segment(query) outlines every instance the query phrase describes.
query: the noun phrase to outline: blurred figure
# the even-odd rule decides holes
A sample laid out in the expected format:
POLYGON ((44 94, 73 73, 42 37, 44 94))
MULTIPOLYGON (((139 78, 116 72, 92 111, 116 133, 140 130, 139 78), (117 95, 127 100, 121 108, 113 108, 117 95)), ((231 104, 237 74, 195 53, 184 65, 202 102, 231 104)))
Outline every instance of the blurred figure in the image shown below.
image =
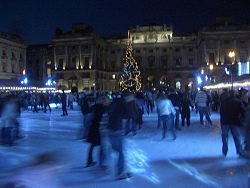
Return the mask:
POLYGON ((20 138, 19 131, 19 124, 17 120, 17 117, 19 117, 18 107, 19 97, 9 96, 7 100, 7 103, 4 105, 1 116, 2 117, 2 121, 1 123, 2 127, 1 136, 1 142, 2 144, 12 146, 15 139, 16 139, 20 138))
POLYGON ((207 93, 208 97, 207 102, 208 110, 208 114, 211 115, 211 111, 213 108, 213 103, 214 97, 212 96, 214 96, 212 92, 212 90, 211 90, 207 93))
POLYGON ((73 111, 73 106, 74 96, 71 92, 68 96, 68 105, 73 111))
POLYGON ((90 106, 88 98, 86 94, 83 94, 81 109, 83 116, 83 127, 80 128, 78 139, 85 139, 87 136, 89 131, 91 119, 93 118, 92 116, 94 115, 90 114, 90 106))
POLYGON ((228 91, 225 87, 222 91, 221 95, 220 96, 220 107, 224 102, 229 96, 228 93, 228 91))
POLYGON ((240 99, 236 98, 236 93, 234 90, 230 90, 229 93, 229 97, 222 103, 220 111, 221 120, 222 138, 223 147, 222 148, 223 155, 226 157, 228 150, 228 134, 229 130, 231 131, 235 143, 236 149, 238 154, 241 155, 242 151, 241 139, 239 126, 241 126, 243 121, 242 117, 244 117, 245 109, 245 107, 243 103, 240 99))
POLYGON ((87 142, 92 144, 91 145, 88 154, 88 159, 86 167, 90 167, 96 164, 98 162, 93 162, 93 158, 92 156, 93 150, 95 146, 100 146, 100 167, 104 170, 107 168, 103 163, 107 155, 104 150, 102 145, 100 133, 99 131, 100 123, 102 119, 103 114, 108 110, 108 106, 110 103, 108 97, 103 96, 99 98, 99 103, 98 103, 91 107, 91 112, 93 108, 94 113, 94 117, 91 123, 91 124, 87 138, 87 142))
POLYGON ((137 124, 138 123, 139 125, 139 129, 140 129, 143 123, 143 118, 145 103, 144 99, 143 94, 144 93, 140 92, 138 94, 137 92, 136 98, 137 108, 139 112, 139 116, 137 124))
POLYGON ((182 126, 186 125, 185 124, 185 118, 186 120, 187 125, 189 128, 190 124, 190 105, 193 109, 193 105, 191 103, 190 99, 189 99, 187 94, 185 93, 181 102, 181 110, 182 126))
POLYGON ((249 159, 250 159, 250 105, 248 105, 248 107, 246 109, 244 119, 243 125, 246 126, 245 142, 245 147, 242 153, 242 157, 249 159))
POLYGON ((151 91, 147 91, 146 93, 147 105, 147 109, 150 110, 148 111, 152 113, 153 111, 153 95, 151 91))
POLYGON ((195 102, 197 105, 199 110, 200 118, 200 122, 203 126, 203 116, 205 115, 208 122, 212 127, 212 122, 209 116, 208 111, 207 103, 208 99, 208 95, 203 91, 203 87, 201 87, 199 92, 196 95, 195 102))
POLYGON ((213 97, 213 103, 212 108, 213 106, 213 111, 218 111, 219 101, 219 97, 217 91, 215 91, 213 97))
POLYGON ((110 103, 108 127, 109 131, 109 135, 112 148, 117 152, 118 152, 119 156, 117 166, 117 180, 125 179, 131 177, 131 174, 127 172, 124 172, 124 164, 123 145, 123 130, 122 119, 126 119, 127 111, 126 104, 125 100, 121 97, 122 98, 114 98, 111 104, 110 103))
POLYGON ((41 154, 36 157, 36 162, 34 165, 25 167, 17 170, 16 169, 13 176, 5 180, 5 187, 12 188, 19 188, 23 187, 28 188, 60 188, 64 187, 62 183, 59 179, 59 176, 64 173, 63 168, 64 170, 63 166, 58 164, 56 157, 58 157, 58 151, 54 152, 41 154))
POLYGON ((176 113, 176 111, 171 101, 172 100, 167 99, 162 93, 159 97, 158 107, 160 116, 162 120, 163 126, 163 132, 162 139, 165 139, 166 135, 167 126, 169 126, 170 129, 172 133, 174 141, 177 137, 175 131, 174 121, 174 117, 176 113))
POLYGON ((64 89, 61 97, 62 106, 63 114, 60 116, 66 116, 64 115, 68 116, 67 110, 66 107, 67 96, 65 92, 64 93, 64 89))
POLYGON ((241 93, 240 98, 245 106, 246 108, 248 105, 249 99, 248 94, 248 90, 247 90, 243 88, 241 88, 241 93))
POLYGON ((137 133, 136 132, 136 121, 139 117, 139 112, 136 106, 136 103, 133 93, 127 93, 124 98, 125 98, 127 110, 128 114, 127 112, 127 117, 128 119, 126 120, 125 129, 125 135, 129 134, 131 131, 130 125, 130 121, 132 121, 132 125, 133 135, 134 137, 137 133))
POLYGON ((175 130, 181 130, 181 128, 179 128, 179 117, 180 111, 181 99, 174 89, 171 88, 170 90, 170 94, 168 95, 168 99, 171 100, 172 103, 175 109, 176 113, 174 123, 175 121, 175 130))
POLYGON ((38 112, 38 105, 37 98, 38 94, 36 94, 33 99, 34 100, 33 105, 34 103, 34 108, 33 112, 39 113, 38 112))
POLYGON ((50 94, 46 93, 44 95, 44 102, 43 100, 44 104, 44 111, 46 114, 46 109, 48 105, 48 107, 50 112, 51 112, 51 108, 49 104, 49 95, 50 94))
POLYGON ((157 128, 160 129, 162 121, 161 122, 161 118, 159 110, 158 105, 160 101, 161 100, 162 100, 161 96, 164 94, 160 91, 157 95, 156 104, 157 110, 158 122, 157 120, 158 124, 157 122, 157 128))

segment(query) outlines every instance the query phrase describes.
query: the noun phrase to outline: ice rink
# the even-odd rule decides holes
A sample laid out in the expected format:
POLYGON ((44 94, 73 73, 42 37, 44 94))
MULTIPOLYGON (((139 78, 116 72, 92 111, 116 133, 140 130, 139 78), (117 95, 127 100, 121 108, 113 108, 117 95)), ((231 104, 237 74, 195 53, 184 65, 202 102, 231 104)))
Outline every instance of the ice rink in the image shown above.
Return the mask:
MULTIPOLYGON (((40 111, 36 114, 30 110, 22 110, 19 120, 22 138, 16 141, 14 146, 10 147, 0 145, 0 185, 12 178, 25 167, 29 167, 33 165, 35 161, 34 157, 45 152, 54 152, 57 162, 56 166, 59 168, 57 176, 57 180, 61 183, 62 187, 70 187, 74 188, 81 187, 117 187, 121 188, 130 187, 151 187, 179 187, 183 188, 194 187, 214 187, 218 188, 233 187, 237 187, 246 188, 250 187, 249 180, 249 160, 237 156, 235 147, 231 133, 229 136, 229 151, 226 158, 222 158, 222 146, 220 124, 220 117, 218 112, 212 112, 211 119, 213 122, 213 128, 206 123, 200 126, 198 113, 191 112, 191 127, 185 127, 179 126, 183 129, 177 132, 177 139, 173 142, 171 133, 168 130, 166 139, 162 141, 162 128, 157 129, 157 117, 156 110, 150 115, 144 113, 142 128, 138 130, 136 136, 132 136, 132 133, 124 137, 124 145, 125 169, 133 174, 132 178, 119 181, 115 180, 116 171, 117 155, 111 148, 109 144, 108 137, 103 138, 108 156, 106 163, 109 168, 102 171, 98 165, 88 168, 83 168, 86 165, 88 149, 90 145, 83 140, 77 140, 80 129, 83 125, 83 116, 80 110, 80 107, 74 104, 74 110, 68 109, 68 116, 61 117, 62 111, 61 106, 57 109, 53 107, 51 114, 47 109, 47 113, 40 111)), ((94 149, 94 160, 98 162, 99 153, 99 147, 94 149)), ((105 128, 103 128, 103 133, 105 136, 105 128)))

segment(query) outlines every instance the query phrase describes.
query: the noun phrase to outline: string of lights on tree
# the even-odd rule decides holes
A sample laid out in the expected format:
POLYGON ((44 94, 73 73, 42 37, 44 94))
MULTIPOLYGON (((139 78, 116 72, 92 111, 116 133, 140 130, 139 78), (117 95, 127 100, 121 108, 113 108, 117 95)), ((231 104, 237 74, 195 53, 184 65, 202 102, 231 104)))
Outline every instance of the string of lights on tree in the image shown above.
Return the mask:
POLYGON ((123 68, 122 70, 123 72, 120 79, 120 90, 123 91, 129 90, 130 91, 139 91, 141 88, 141 77, 139 69, 138 71, 138 67, 137 63, 133 57, 133 49, 131 41, 129 35, 129 31, 128 33, 128 40, 127 45, 126 56, 127 57, 123 58, 124 63, 123 64, 123 68))

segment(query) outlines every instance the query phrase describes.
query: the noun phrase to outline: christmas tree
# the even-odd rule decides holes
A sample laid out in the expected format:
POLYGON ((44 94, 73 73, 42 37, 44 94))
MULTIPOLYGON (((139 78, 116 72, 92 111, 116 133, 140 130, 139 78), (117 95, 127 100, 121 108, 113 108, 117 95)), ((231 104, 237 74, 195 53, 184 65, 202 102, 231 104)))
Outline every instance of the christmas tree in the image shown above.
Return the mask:
POLYGON ((127 90, 132 91, 139 91, 141 88, 141 81, 140 70, 139 72, 137 63, 133 57, 133 49, 131 41, 129 37, 129 31, 128 34, 128 40, 127 44, 126 57, 122 60, 124 60, 123 67, 122 72, 123 70, 123 72, 120 79, 120 89, 123 91, 127 90))

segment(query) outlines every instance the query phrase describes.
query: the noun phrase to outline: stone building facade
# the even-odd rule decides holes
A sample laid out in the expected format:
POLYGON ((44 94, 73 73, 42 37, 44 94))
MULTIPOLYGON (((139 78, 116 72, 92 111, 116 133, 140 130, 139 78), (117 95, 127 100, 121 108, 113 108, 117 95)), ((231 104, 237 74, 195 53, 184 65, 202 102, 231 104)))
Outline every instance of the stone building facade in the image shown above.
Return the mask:
POLYGON ((26 47, 27 49, 26 41, 22 40, 19 36, 8 35, 3 33, 0 33, 0 79, 19 79, 23 78, 24 75, 26 70, 26 47))
MULTIPOLYGON (((175 34, 173 31, 173 26, 151 24, 146 26, 141 26, 131 27, 129 36, 134 50, 134 57, 138 65, 142 78, 142 90, 154 90, 172 88, 183 91, 187 89, 193 90, 199 87, 196 80, 197 76, 203 76, 203 85, 219 82, 226 76, 224 69, 226 65, 240 62, 246 62, 250 60, 250 26, 233 24, 230 17, 218 17, 215 24, 201 29, 200 31, 181 34, 175 34), (234 51, 236 55, 233 60, 228 55, 229 51, 234 51), (210 79, 206 80, 204 75, 208 75, 210 79), (211 65, 213 69, 210 69, 211 65)), ((46 70, 46 77, 57 81, 57 85, 63 85, 74 91, 81 92, 86 90, 115 91, 119 91, 119 81, 126 52, 128 37, 119 35, 104 38, 93 32, 93 28, 82 23, 72 24, 72 30, 68 32, 64 33, 58 28, 52 40, 52 44, 47 51, 52 55, 49 59, 42 62, 48 64, 43 66, 46 70)))

